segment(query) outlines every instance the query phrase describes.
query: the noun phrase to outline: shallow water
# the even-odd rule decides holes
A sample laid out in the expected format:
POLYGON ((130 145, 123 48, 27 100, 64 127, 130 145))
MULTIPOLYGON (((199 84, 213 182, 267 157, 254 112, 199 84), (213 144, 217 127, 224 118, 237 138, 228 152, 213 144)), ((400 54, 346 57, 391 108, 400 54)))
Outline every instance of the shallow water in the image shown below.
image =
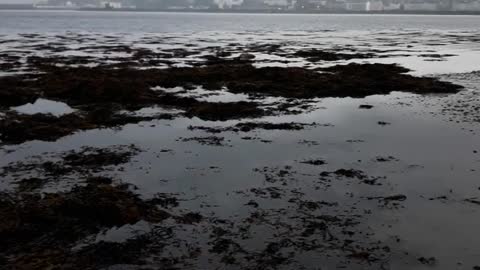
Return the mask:
POLYGON ((35 114, 39 113, 44 114, 51 114, 55 116, 59 116, 71 113, 76 111, 66 104, 62 102, 58 102, 44 99, 37 99, 34 103, 30 103, 20 106, 11 108, 11 110, 15 111, 22 114, 35 114))
MULTIPOLYGON (((203 53, 210 46, 224 46, 231 43, 240 44, 237 54, 250 44, 283 44, 287 52, 304 48, 339 48, 341 52, 353 48, 362 51, 385 50, 387 54, 410 54, 406 56, 361 60, 357 62, 398 63, 413 70, 414 75, 430 74, 464 85, 467 89, 457 94, 424 96, 397 92, 358 99, 346 98, 314 99, 315 109, 298 115, 264 117, 255 121, 315 123, 320 125, 297 131, 271 130, 255 130, 247 132, 223 132, 214 136, 224 137, 223 146, 201 144, 187 138, 212 136, 204 131, 190 130, 189 126, 230 126, 242 121, 205 121, 195 118, 181 118, 132 124, 116 129, 102 129, 79 132, 52 142, 33 141, 16 146, 4 146, 0 166, 48 152, 62 152, 87 146, 104 147, 134 144, 143 150, 122 170, 113 169, 103 173, 139 187, 136 191, 146 198, 162 193, 176 194, 181 201, 180 210, 197 211, 203 214, 240 222, 254 211, 247 203, 254 199, 267 212, 284 211, 272 217, 295 225, 296 208, 291 207, 289 200, 301 195, 301 199, 337 202, 338 206, 321 210, 326 214, 359 216, 360 224, 354 230, 359 241, 388 243, 391 254, 379 264, 354 263, 312 252, 299 253, 294 257, 300 262, 295 265, 311 269, 335 269, 344 265, 348 269, 471 269, 480 263, 480 239, 477 234, 480 223, 480 206, 464 200, 480 197, 480 128, 478 114, 480 73, 457 74, 480 70, 480 49, 478 41, 480 22, 476 16, 401 16, 257 15, 235 14, 224 15, 144 13, 22 12, 0 12, 0 33, 6 34, 1 40, 15 40, 0 45, 5 50, 13 50, 34 39, 40 44, 61 41, 54 33, 65 33, 69 38, 81 34, 88 42, 63 41, 71 50, 57 53, 61 55, 74 54, 77 46, 109 44, 130 44, 160 51, 172 48, 190 48, 189 43, 203 53), (379 185, 369 185, 353 179, 332 179, 327 185, 320 177, 321 172, 342 169, 361 169, 369 176, 378 178, 379 185), (396 195, 404 195, 408 198, 395 206, 369 198, 396 195), (277 198, 253 193, 252 189, 273 188, 282 195, 277 198), (274 182, 266 181, 265 174, 274 174, 283 169, 290 173, 274 182), (435 265, 427 266, 417 262, 419 257, 436 257, 435 265), (312 159, 326 160, 326 165, 314 166, 300 162, 312 159), (453 54, 436 62, 423 54, 453 54), (40 32, 41 36, 23 37, 19 34, 40 32), (373 105, 372 109, 358 109, 363 104, 373 105), (388 161, 379 161, 380 156, 388 161)), ((253 228, 249 237, 241 242, 248 249, 255 250, 279 238, 279 227, 260 225, 253 228)), ((350 62, 326 63, 311 63, 303 59, 289 58, 255 53, 258 66, 270 65, 315 67, 350 62)), ((203 100, 224 101, 244 100, 249 97, 221 91, 213 94, 200 88, 188 93, 203 100)), ((205 269, 218 264, 214 254, 207 252, 195 262, 193 269, 205 269)), ((129 234, 129 228, 108 231, 96 238, 118 241, 129 234)), ((45 186, 44 191, 69 189, 78 182, 75 178, 45 186)), ((185 228, 183 239, 203 245, 207 236, 198 231, 191 235, 185 228)), ((0 180, 0 187, 5 190, 14 189, 16 176, 6 176, 0 180)), ((136 113, 151 114, 166 112, 157 108, 147 108, 136 113)), ((84 53, 101 62, 106 52, 84 53)), ((149 227, 141 223, 130 230, 148 231, 149 227)), ((27 50, 26 55, 45 54, 44 50, 27 50)), ((188 64, 185 58, 171 59, 175 64, 188 64)), ((35 107, 21 112, 46 112, 35 107)), ((65 112, 64 106, 50 111, 65 112)), ((193 61, 203 61, 192 55, 193 61)))

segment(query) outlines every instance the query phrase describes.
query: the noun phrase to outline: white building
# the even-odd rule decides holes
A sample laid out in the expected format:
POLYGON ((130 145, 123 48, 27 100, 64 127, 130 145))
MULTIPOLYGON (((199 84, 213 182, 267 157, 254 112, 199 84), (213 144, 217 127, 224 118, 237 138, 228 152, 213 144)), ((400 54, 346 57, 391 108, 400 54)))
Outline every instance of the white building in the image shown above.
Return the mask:
POLYGON ((235 6, 240 6, 243 2, 243 0, 214 0, 214 2, 220 9, 231 8, 235 6))
POLYGON ((366 10, 369 11, 382 11, 384 10, 384 6, 382 1, 376 0, 371 0, 373 1, 368 1, 366 6, 366 10))

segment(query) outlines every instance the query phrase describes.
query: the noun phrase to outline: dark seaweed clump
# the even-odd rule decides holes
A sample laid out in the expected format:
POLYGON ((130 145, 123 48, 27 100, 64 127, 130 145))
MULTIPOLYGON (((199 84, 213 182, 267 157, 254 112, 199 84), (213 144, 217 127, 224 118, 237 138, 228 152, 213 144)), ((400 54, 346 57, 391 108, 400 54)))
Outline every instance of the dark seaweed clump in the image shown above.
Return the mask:
MULTIPOLYGON (((0 197, 0 257, 4 258, 7 269, 44 269, 53 267, 59 269, 91 269, 92 263, 88 256, 100 254, 82 251, 78 253, 72 250, 76 242, 89 235, 95 234, 106 228, 136 223, 141 220, 152 222, 159 222, 171 216, 167 212, 157 209, 155 205, 142 200, 136 195, 129 191, 127 186, 113 186, 109 184, 88 184, 87 186, 74 188, 70 192, 45 194, 24 194, 20 197, 3 194, 0 197)), ((99 260, 95 260, 96 267, 107 264, 111 261, 122 262, 120 250, 115 251, 113 243, 111 247, 104 246, 106 252, 102 252, 106 257, 94 256, 99 260)), ((137 254, 142 249, 136 249, 137 254)), ((127 260, 135 260, 134 257, 127 260)))
POLYGON ((172 87, 182 86, 188 88, 194 85, 200 85, 211 90, 217 90, 227 86, 228 91, 238 93, 261 94, 275 96, 301 98, 324 97, 363 97, 376 94, 384 94, 393 91, 404 91, 416 93, 455 93, 462 87, 451 83, 440 81, 434 78, 416 77, 406 74, 409 70, 393 64, 349 64, 319 69, 320 72, 303 68, 290 68, 272 67, 256 68, 249 64, 221 64, 202 67, 139 70, 126 68, 120 69, 113 69, 98 67, 61 68, 51 67, 45 70, 46 74, 1 78, 0 105, 7 106, 21 105, 41 97, 64 101, 72 106, 83 105, 116 103, 129 107, 141 107, 154 104, 177 106, 181 108, 206 105, 192 99, 175 97, 165 94, 160 94, 150 88, 155 86, 172 87))
MULTIPOLYGON (((197 117, 204 120, 219 121, 234 119, 252 118, 281 113, 293 113, 288 110, 290 101, 297 99, 296 104, 300 104, 310 98, 327 97, 363 97, 376 94, 387 94, 393 91, 403 91, 422 94, 435 93, 454 93, 460 90, 461 86, 427 77, 416 77, 406 74, 408 70, 397 65, 377 64, 349 64, 315 70, 293 67, 286 68, 276 67, 256 68, 248 62, 234 59, 224 63, 186 68, 150 69, 137 69, 125 67, 115 68, 103 66, 91 67, 60 67, 39 62, 36 67, 43 73, 0 78, 0 108, 22 105, 43 98, 64 102, 78 110, 76 113, 59 117, 48 115, 20 115, 7 111, 7 117, 0 118, 0 139, 5 143, 20 143, 34 139, 52 141, 80 130, 111 127, 157 119, 172 119, 178 114, 164 114, 153 116, 137 116, 120 112, 124 110, 132 111, 151 106, 158 106, 183 110, 182 116, 197 117), (277 109, 262 107, 261 103, 248 101, 232 102, 209 102, 152 89, 157 86, 166 87, 184 87, 187 92, 195 86, 201 86, 208 90, 219 90, 224 88, 233 93, 245 93, 255 97, 272 96, 288 98, 287 103, 280 104, 277 109)), ((239 129, 254 129, 258 127, 243 126, 239 129)), ((269 129, 268 124, 262 127, 269 129)))
MULTIPOLYGON (((38 160, 34 159, 11 163, 1 169, 0 177, 14 174, 38 172, 47 178, 55 178, 69 174, 77 173, 88 174, 104 171, 106 167, 123 165, 131 161, 132 157, 140 152, 140 149, 132 145, 120 145, 107 148, 84 147, 77 151, 70 151, 52 156, 58 159, 58 161, 49 160, 49 161, 38 160)), ((50 156, 50 153, 44 153, 44 157, 50 156)))
POLYGON ((314 49, 309 50, 301 50, 294 53, 295 56, 303 57, 312 62, 325 61, 335 61, 344 60, 359 59, 372 58, 378 56, 373 53, 342 53, 322 50, 314 49))
POLYGON ((189 126, 189 130, 201 130, 210 133, 219 133, 228 131, 237 132, 249 132, 253 130, 259 129, 266 130, 291 130, 295 131, 302 130, 308 127, 314 127, 320 124, 315 123, 297 123, 293 122, 283 123, 256 122, 255 122, 242 122, 233 126, 227 127, 217 127, 195 126, 189 126))

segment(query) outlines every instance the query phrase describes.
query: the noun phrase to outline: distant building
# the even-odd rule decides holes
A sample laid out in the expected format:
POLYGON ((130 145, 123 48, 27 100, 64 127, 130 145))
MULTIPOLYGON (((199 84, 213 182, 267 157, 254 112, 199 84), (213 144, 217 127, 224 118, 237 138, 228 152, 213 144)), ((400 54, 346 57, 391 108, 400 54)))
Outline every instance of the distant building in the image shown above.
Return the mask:
POLYGON ((102 8, 109 9, 121 9, 122 7, 122 3, 120 2, 105 1, 101 1, 100 3, 100 7, 102 8))
POLYGON ((438 9, 438 4, 435 2, 428 2, 420 0, 416 0, 409 2, 405 3, 403 7, 405 11, 437 11, 438 9))
POLYGON ((311 5, 315 8, 313 9, 320 10, 325 9, 326 3, 327 5, 327 0, 310 0, 311 5))
POLYGON ((336 11, 342 11, 347 10, 347 2, 346 4, 345 0, 328 0, 325 5, 325 9, 327 10, 336 11))
POLYGON ((240 6, 242 5, 244 1, 242 0, 214 0, 214 2, 218 7, 220 9, 229 9, 240 6))
POLYGON ((196 9, 201 9, 203 10, 213 8, 215 7, 215 2, 214 4, 213 0, 192 0, 193 3, 191 3, 192 7, 196 9))
POLYGON ((366 11, 367 9, 367 2, 366 2, 362 0, 351 0, 348 2, 346 2, 346 10, 351 11, 366 11))
POLYGON ((480 0, 31 0, 38 2, 34 6, 4 5, 0 8, 10 8, 14 7, 21 8, 56 9, 80 9, 84 8, 123 9, 156 10, 182 10, 187 9, 191 10, 224 9, 259 10, 285 10, 310 11, 326 11, 339 12, 343 11, 362 12, 391 11, 399 10, 412 11, 428 11, 432 12, 439 11, 480 12, 480 0))
POLYGON ((382 1, 378 0, 370 0, 372 1, 368 1, 366 7, 366 11, 383 11, 384 9, 384 5, 382 1))
POLYGON ((457 11, 480 11, 480 0, 474 1, 457 0, 452 3, 452 10, 457 11))
POLYGON ((269 7, 273 7, 286 8, 290 5, 290 1, 288 0, 264 0, 263 3, 269 7))
POLYGON ((34 3, 35 8, 40 9, 75 9, 79 7, 74 2, 68 1, 61 3, 51 3, 50 1, 47 1, 43 2, 39 2, 35 4, 34 3))
POLYGON ((389 4, 384 4, 383 6, 383 10, 388 11, 400 10, 404 7, 399 3, 387 3, 389 4))

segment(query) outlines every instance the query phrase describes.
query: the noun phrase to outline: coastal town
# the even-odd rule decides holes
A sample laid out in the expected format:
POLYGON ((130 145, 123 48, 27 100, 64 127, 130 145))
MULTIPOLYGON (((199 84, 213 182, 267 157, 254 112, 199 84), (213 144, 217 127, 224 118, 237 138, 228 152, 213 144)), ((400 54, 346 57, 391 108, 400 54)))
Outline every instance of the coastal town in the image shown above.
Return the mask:
POLYGON ((30 5, 21 5, 17 4, 7 5, 0 5, 0 8, 39 9, 65 9, 69 10, 84 9, 129 10, 154 10, 187 11, 258 11, 281 12, 393 12, 470 12, 480 12, 480 0, 67 0, 42 0, 30 5))

